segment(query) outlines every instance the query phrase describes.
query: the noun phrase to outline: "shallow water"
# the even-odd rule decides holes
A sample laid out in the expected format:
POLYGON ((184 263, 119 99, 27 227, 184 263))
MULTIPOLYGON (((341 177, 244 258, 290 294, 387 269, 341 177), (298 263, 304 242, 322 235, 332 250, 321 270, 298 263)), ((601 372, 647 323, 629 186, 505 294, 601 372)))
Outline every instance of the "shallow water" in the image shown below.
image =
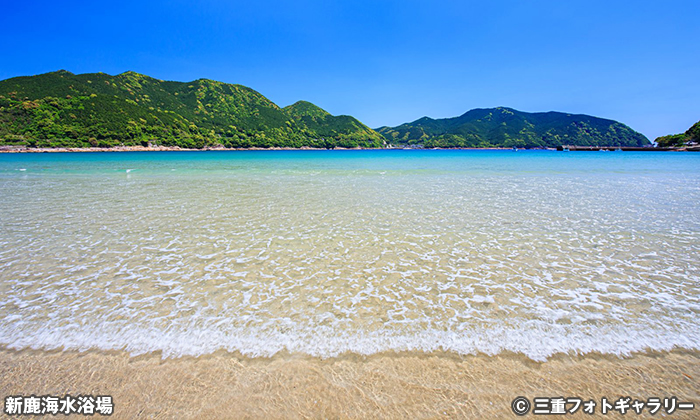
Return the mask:
POLYGON ((330 358, 345 353, 371 354, 387 351, 448 351, 463 354, 513 351, 541 361, 556 353, 604 353, 622 355, 644 350, 700 349, 700 153, 448 151, 420 151, 315 151, 23 154, 0 154, 0 344, 13 348, 124 349, 133 354, 161 351, 164 356, 199 355, 225 350, 252 356, 270 356, 282 351, 330 358))

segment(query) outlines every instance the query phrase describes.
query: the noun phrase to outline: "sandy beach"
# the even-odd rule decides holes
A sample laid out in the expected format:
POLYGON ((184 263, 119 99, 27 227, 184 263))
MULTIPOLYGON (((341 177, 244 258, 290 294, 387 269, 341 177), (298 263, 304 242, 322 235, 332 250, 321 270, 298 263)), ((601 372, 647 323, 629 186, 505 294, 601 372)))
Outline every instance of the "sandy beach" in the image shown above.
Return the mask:
POLYGON ((153 420, 486 420, 593 419, 700 420, 700 59, 700 2, 464 1, 441 2, 306 1, 96 2, 37 1, 7 3, 0 18, 6 36, 0 69, 0 420, 153 420))
MULTIPOLYGON (((599 401, 603 397, 614 400, 622 396, 640 399, 673 396, 684 402, 700 403, 700 353, 677 351, 666 353, 640 354, 625 358, 597 355, 575 356, 556 356, 540 364, 516 354, 506 354, 493 357, 480 355, 459 357, 453 354, 389 353, 365 357, 356 356, 322 359, 285 355, 272 358, 251 359, 227 353, 221 353, 195 358, 162 359, 159 353, 132 357, 123 352, 55 352, 3 349, 0 353, 0 395, 112 395, 114 403, 114 418, 388 418, 516 418, 509 405, 516 396, 535 397, 577 397, 599 401)), ((669 418, 680 419, 698 418, 698 408, 691 411, 677 411, 669 418)), ((596 409, 596 418, 621 417, 617 413, 602 416, 596 409)), ((566 418, 591 418, 579 412, 566 418)), ((641 417, 631 412, 632 417, 649 418, 646 412, 641 417)))
MULTIPOLYGON (((677 402, 697 404, 693 411, 659 412, 653 418, 700 419, 700 305, 699 218, 684 211, 700 203, 700 166, 693 154, 418 151, 409 152, 350 151, 302 153, 97 153, 1 155, 0 292, 0 396, 112 396, 115 419, 297 419, 310 418, 367 419, 515 419, 511 404, 516 397, 577 398, 595 401, 597 418, 622 418, 618 413, 601 414, 602 398, 613 404, 620 399, 677 398, 677 402)), ((629 411, 624 418, 651 418, 648 408, 642 416, 629 411)), ((581 411, 564 418, 592 418, 581 411)))

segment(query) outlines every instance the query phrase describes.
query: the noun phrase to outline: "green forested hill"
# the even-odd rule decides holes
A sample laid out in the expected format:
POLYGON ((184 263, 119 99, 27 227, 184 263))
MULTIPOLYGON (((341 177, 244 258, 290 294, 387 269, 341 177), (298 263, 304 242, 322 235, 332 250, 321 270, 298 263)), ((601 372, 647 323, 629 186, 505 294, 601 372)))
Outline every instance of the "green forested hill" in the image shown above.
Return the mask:
POLYGON ((556 112, 536 113, 527 113, 508 108, 499 107, 490 109, 474 109, 458 117, 443 119, 433 119, 426 117, 395 127, 382 127, 376 130, 393 144, 418 144, 428 147, 555 147, 560 145, 623 146, 642 146, 650 143, 645 136, 618 122, 585 115, 579 115, 556 112))
POLYGON ((247 87, 202 79, 187 83, 158 80, 132 71, 113 76, 101 73, 75 75, 65 70, 35 76, 19 77, 0 81, 0 144, 23 145, 42 147, 103 147, 153 144, 194 148, 220 145, 226 147, 381 147, 385 140, 378 134, 350 116, 334 116, 308 102, 300 102, 282 109, 259 93, 247 87))
POLYGON ((99 73, 76 75, 65 70, 35 76, 19 77, 0 81, 0 144, 39 147, 104 147, 154 144, 192 148, 211 146, 238 147, 383 147, 385 143, 431 147, 554 147, 562 145, 638 146, 648 144, 647 138, 618 122, 589 116, 560 113, 526 113, 507 108, 475 109, 459 117, 443 119, 424 118, 395 127, 382 127, 375 132, 351 116, 334 116, 313 104, 303 100, 282 109, 258 92, 244 86, 202 79, 186 83, 160 80, 132 72, 126 72, 115 76, 99 73))
POLYGON ((700 121, 698 121, 685 132, 685 133, 670 135, 659 137, 655 140, 659 147, 679 147, 691 144, 696 144, 700 143, 700 121))
MULTIPOLYGON (((335 138, 340 133, 351 133, 373 139, 377 136, 381 137, 373 130, 367 127, 351 116, 333 116, 319 107, 307 101, 299 101, 282 109, 282 110, 299 124, 306 127, 319 136, 326 138, 335 138)), ((382 138, 381 144, 383 144, 382 138)))

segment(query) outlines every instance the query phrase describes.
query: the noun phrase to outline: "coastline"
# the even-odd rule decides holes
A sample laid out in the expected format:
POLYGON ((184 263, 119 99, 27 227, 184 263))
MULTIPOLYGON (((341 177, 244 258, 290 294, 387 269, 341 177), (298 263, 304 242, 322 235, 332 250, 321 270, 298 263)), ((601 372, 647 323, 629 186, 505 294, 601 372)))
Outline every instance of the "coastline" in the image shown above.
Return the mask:
MULTIPOLYGON (((96 147, 82 148, 57 147, 55 148, 37 148, 9 146, 0 146, 0 153, 64 153, 68 152, 73 153, 126 152, 157 152, 176 151, 181 152, 185 151, 192 152, 217 151, 293 151, 301 150, 314 151, 339 150, 512 150, 512 148, 436 148, 430 149, 408 148, 346 148, 338 147, 331 149, 307 147, 294 148, 292 147, 278 147, 262 148, 258 147, 244 148, 234 148, 208 147, 200 149, 185 148, 181 148, 177 146, 159 146, 155 147, 135 146, 122 146, 110 148, 100 148, 96 147)), ((546 149, 535 149, 538 150, 557 150, 552 148, 546 149)))
MULTIPOLYGON (((207 147, 199 149, 193 148, 181 148, 177 146, 158 146, 154 147, 138 146, 122 146, 107 148, 92 147, 82 148, 65 147, 45 148, 36 148, 21 146, 0 146, 0 154, 5 153, 100 153, 123 152, 195 152, 218 151, 324 151, 333 150, 337 151, 348 150, 458 150, 502 150, 509 151, 514 149, 506 147, 470 148, 457 147, 453 148, 413 148, 409 147, 365 148, 361 147, 351 148, 336 147, 332 149, 309 147, 305 146, 297 148, 291 147, 277 147, 263 148, 259 147, 241 148, 207 147)), ((641 151, 653 151, 692 152, 700 150, 697 146, 688 148, 668 148, 664 149, 644 148, 633 148, 641 151)), ((578 148, 577 151, 599 151, 601 147, 578 148)), ((516 149, 519 150, 540 150, 557 151, 557 148, 535 148, 531 149, 516 149)), ((612 150, 615 148, 609 147, 602 147, 612 150)))
MULTIPOLYGON (((49 148, 9 147, 0 146, 0 153, 63 153, 67 152, 86 153, 113 152, 153 152, 176 151, 196 151, 200 152, 205 151, 245 150, 327 150, 327 149, 303 147, 301 148, 283 148, 279 147, 269 148, 216 148, 208 147, 200 149, 188 148, 181 148, 177 146, 158 146, 154 147, 136 146, 121 146, 109 148, 90 147, 88 148, 69 148, 65 147, 49 148)), ((342 149, 345 150, 355 150, 353 149, 342 149)))
MULTIPOLYGON (((596 354, 577 356, 557 355, 544 362, 535 362, 519 354, 459 356, 455 354, 410 352, 378 354, 366 357, 350 355, 325 360, 297 355, 284 355, 253 359, 222 352, 204 356, 162 359, 159 352, 133 357, 122 351, 107 352, 92 350, 86 352, 0 349, 0 374, 3 378, 0 390, 1 395, 112 395, 114 403, 114 418, 465 418, 515 418, 509 404, 516 397, 577 397, 599 401, 603 396, 612 401, 622 396, 640 399, 676 396, 679 401, 696 403, 695 411, 675 411, 671 418, 684 419, 697 417, 700 400, 700 352, 680 350, 636 354, 626 358, 596 354)), ((580 411, 566 418, 591 418, 580 411)), ((601 415, 597 408, 595 417, 609 417, 601 415)))

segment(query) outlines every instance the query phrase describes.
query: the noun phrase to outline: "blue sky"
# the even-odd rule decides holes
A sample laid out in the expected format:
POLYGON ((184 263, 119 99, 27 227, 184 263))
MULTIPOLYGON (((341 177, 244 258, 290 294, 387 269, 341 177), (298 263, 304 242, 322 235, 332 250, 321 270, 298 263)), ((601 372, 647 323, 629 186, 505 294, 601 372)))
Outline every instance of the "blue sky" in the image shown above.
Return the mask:
POLYGON ((263 1, 179 1, 62 2, 58 1, 5 2, 0 19, 4 34, 0 41, 0 79, 64 69, 77 73, 102 71, 111 74, 132 70, 162 79, 184 81, 207 78, 250 86, 282 107, 304 98, 335 114, 351 114, 373 128, 412 121, 425 115, 435 118, 458 116, 472 108, 502 106, 533 112, 552 110, 587 114, 619 120, 653 139, 659 135, 681 132, 700 119, 700 1, 497 1, 263 1))

